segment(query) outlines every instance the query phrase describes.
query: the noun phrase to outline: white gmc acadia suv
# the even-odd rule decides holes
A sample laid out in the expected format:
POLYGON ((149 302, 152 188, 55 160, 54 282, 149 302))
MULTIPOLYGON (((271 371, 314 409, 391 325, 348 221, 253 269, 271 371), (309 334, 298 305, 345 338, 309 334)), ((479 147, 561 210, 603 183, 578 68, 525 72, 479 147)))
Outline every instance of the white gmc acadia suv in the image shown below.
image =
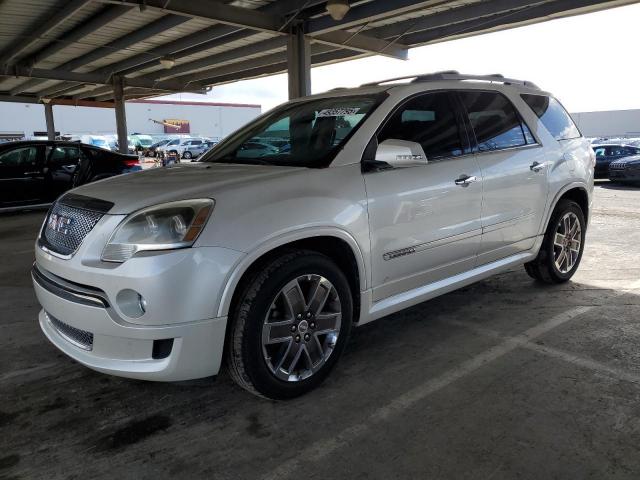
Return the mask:
POLYGON ((117 177, 78 188, 58 199, 49 212, 37 240, 33 282, 42 309, 38 320, 47 338, 68 356, 97 371, 138 379, 174 381, 217 375, 224 358, 233 378, 248 391, 270 398, 282 399, 304 394, 325 379, 343 351, 352 325, 361 325, 521 264, 535 280, 555 284, 569 280, 580 263, 591 204, 595 158, 592 150, 558 101, 529 82, 508 79, 499 75, 479 76, 442 72, 337 90, 292 101, 270 111, 228 137, 197 162, 117 177), (272 145, 264 150, 246 146, 255 144, 272 145))

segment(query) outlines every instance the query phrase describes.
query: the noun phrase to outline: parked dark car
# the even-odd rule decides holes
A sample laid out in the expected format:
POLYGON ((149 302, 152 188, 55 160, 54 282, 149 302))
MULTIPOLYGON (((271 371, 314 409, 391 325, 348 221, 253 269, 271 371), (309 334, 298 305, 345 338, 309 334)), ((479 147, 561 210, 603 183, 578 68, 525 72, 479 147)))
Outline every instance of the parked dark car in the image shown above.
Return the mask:
POLYGON ((635 183, 640 184, 640 155, 633 155, 635 156, 626 157, 622 159, 611 162, 609 166, 609 178, 611 181, 623 183, 635 183))
POLYGON ((0 144, 0 210, 50 203, 62 193, 74 187, 119 174, 141 170, 137 156, 125 155, 81 143, 62 141, 20 141, 0 144))
POLYGON ((591 145, 596 155, 595 179, 609 178, 609 166, 611 162, 627 157, 640 154, 640 147, 626 144, 597 144, 591 145))

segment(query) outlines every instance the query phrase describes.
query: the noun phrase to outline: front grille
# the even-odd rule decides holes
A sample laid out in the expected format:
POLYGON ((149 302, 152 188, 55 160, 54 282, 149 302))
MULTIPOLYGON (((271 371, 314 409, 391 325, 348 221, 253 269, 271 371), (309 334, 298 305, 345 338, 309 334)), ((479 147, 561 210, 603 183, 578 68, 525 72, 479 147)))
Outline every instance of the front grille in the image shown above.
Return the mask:
POLYGON ((70 206, 57 202, 48 213, 45 223, 41 240, 47 249, 59 254, 66 256, 72 255, 78 248, 86 236, 94 227, 103 215, 103 213, 70 206))
POLYGON ((613 170, 622 170, 626 169, 627 165, 626 163, 611 163, 609 168, 613 170))
POLYGON ((93 333, 73 327, 59 320, 48 313, 47 312, 47 317, 52 325, 57 330, 59 334, 71 343, 85 350, 92 350, 93 344, 93 333))

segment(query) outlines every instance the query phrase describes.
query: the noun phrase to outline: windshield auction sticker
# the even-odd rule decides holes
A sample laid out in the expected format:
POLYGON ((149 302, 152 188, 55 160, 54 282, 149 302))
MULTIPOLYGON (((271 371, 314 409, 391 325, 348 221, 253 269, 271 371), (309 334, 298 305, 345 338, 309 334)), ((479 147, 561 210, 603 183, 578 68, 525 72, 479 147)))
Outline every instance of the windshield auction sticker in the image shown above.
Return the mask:
POLYGON ((360 109, 360 107, 347 107, 343 108, 337 108, 320 110, 317 115, 317 117, 334 117, 352 115, 357 113, 360 109))

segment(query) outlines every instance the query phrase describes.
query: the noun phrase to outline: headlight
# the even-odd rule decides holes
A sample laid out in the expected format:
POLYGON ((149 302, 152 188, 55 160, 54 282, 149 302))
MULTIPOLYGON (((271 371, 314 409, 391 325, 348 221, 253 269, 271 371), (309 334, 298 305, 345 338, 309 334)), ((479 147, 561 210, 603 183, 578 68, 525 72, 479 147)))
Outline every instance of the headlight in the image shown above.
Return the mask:
POLYGON ((122 263, 133 256, 136 252, 154 250, 165 250, 189 247, 193 244, 201 232, 214 206, 214 201, 210 199, 197 199, 173 202, 149 207, 133 213, 126 218, 116 229, 103 251, 101 257, 103 261, 122 263))

